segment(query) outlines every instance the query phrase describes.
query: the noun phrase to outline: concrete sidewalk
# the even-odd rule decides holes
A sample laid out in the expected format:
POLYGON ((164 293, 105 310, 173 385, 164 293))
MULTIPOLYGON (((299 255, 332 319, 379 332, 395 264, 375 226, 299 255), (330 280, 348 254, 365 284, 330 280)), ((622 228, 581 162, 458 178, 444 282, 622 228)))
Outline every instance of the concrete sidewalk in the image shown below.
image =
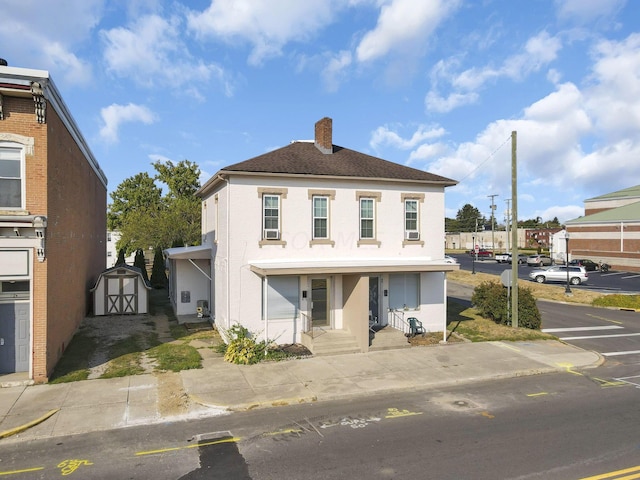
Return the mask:
POLYGON ((403 390, 429 389, 489 380, 599 366, 602 360, 598 353, 586 351, 557 341, 457 343, 434 346, 302 359, 242 366, 225 363, 221 357, 207 348, 202 369, 170 373, 92 380, 53 385, 18 385, 0 389, 0 436, 4 442, 51 437, 146 424, 226 414, 230 411, 337 399, 403 390))

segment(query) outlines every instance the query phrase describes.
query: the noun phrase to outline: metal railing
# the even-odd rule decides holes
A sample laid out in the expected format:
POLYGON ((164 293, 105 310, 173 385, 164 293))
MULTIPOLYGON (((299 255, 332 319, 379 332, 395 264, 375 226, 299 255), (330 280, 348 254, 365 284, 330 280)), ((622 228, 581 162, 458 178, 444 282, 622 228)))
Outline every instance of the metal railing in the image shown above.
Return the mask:
POLYGON ((401 310, 389 310, 388 323, 391 327, 401 331, 406 334, 410 330, 408 322, 405 320, 404 315, 405 312, 401 310))
POLYGON ((326 332, 323 328, 316 326, 314 328, 312 320, 308 315, 300 311, 300 315, 302 323, 302 333, 306 333, 308 335, 312 338, 314 338, 326 332))

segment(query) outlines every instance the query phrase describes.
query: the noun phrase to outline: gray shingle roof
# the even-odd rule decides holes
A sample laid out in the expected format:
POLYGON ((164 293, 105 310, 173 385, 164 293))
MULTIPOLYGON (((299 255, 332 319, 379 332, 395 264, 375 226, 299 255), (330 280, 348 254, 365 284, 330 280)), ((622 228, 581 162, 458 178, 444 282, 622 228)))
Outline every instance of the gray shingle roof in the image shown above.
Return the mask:
POLYGON ((297 141, 279 149, 264 154, 223 168, 219 173, 248 172, 276 174, 334 176, 385 179, 415 181, 440 184, 446 186, 456 185, 457 181, 421 170, 405 166, 352 150, 334 145, 332 154, 324 154, 320 152, 313 142, 303 141, 297 141))

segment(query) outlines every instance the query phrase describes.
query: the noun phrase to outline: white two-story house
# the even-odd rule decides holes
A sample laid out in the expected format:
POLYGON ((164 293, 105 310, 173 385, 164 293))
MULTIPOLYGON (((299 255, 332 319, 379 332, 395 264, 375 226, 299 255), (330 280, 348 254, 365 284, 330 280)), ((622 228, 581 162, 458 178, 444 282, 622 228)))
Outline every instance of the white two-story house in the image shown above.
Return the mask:
POLYGON ((278 343, 303 343, 313 348, 314 331, 345 330, 356 338, 361 351, 368 351, 370 322, 406 330, 408 317, 416 317, 429 331, 444 331, 446 326, 446 273, 459 267, 444 262, 444 190, 456 181, 332 144, 332 119, 324 118, 315 124, 315 141, 295 141, 284 147, 222 169, 200 188, 198 194, 202 199, 202 246, 166 250, 172 275, 170 293, 177 314, 195 312, 197 299, 206 300, 216 324, 224 330, 237 323, 278 343))

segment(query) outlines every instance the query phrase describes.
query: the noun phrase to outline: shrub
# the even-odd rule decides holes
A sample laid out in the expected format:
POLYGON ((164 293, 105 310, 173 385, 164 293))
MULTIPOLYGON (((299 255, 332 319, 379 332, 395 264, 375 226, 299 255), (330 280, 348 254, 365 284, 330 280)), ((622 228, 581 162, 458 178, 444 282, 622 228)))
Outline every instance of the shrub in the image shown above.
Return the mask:
POLYGON ((236 324, 225 332, 229 342, 225 351, 224 360, 230 363, 248 365, 257 363, 264 359, 268 343, 267 341, 256 342, 255 337, 257 335, 251 333, 247 328, 236 324))
MULTIPOLYGON (((475 288, 471 301, 482 317, 488 318, 499 324, 511 325, 508 308, 510 299, 508 297, 507 289, 500 283, 491 281, 489 282, 483 282, 475 288)), ((530 289, 518 286, 518 326, 531 329, 539 329, 541 324, 541 316, 532 293, 530 289)))

